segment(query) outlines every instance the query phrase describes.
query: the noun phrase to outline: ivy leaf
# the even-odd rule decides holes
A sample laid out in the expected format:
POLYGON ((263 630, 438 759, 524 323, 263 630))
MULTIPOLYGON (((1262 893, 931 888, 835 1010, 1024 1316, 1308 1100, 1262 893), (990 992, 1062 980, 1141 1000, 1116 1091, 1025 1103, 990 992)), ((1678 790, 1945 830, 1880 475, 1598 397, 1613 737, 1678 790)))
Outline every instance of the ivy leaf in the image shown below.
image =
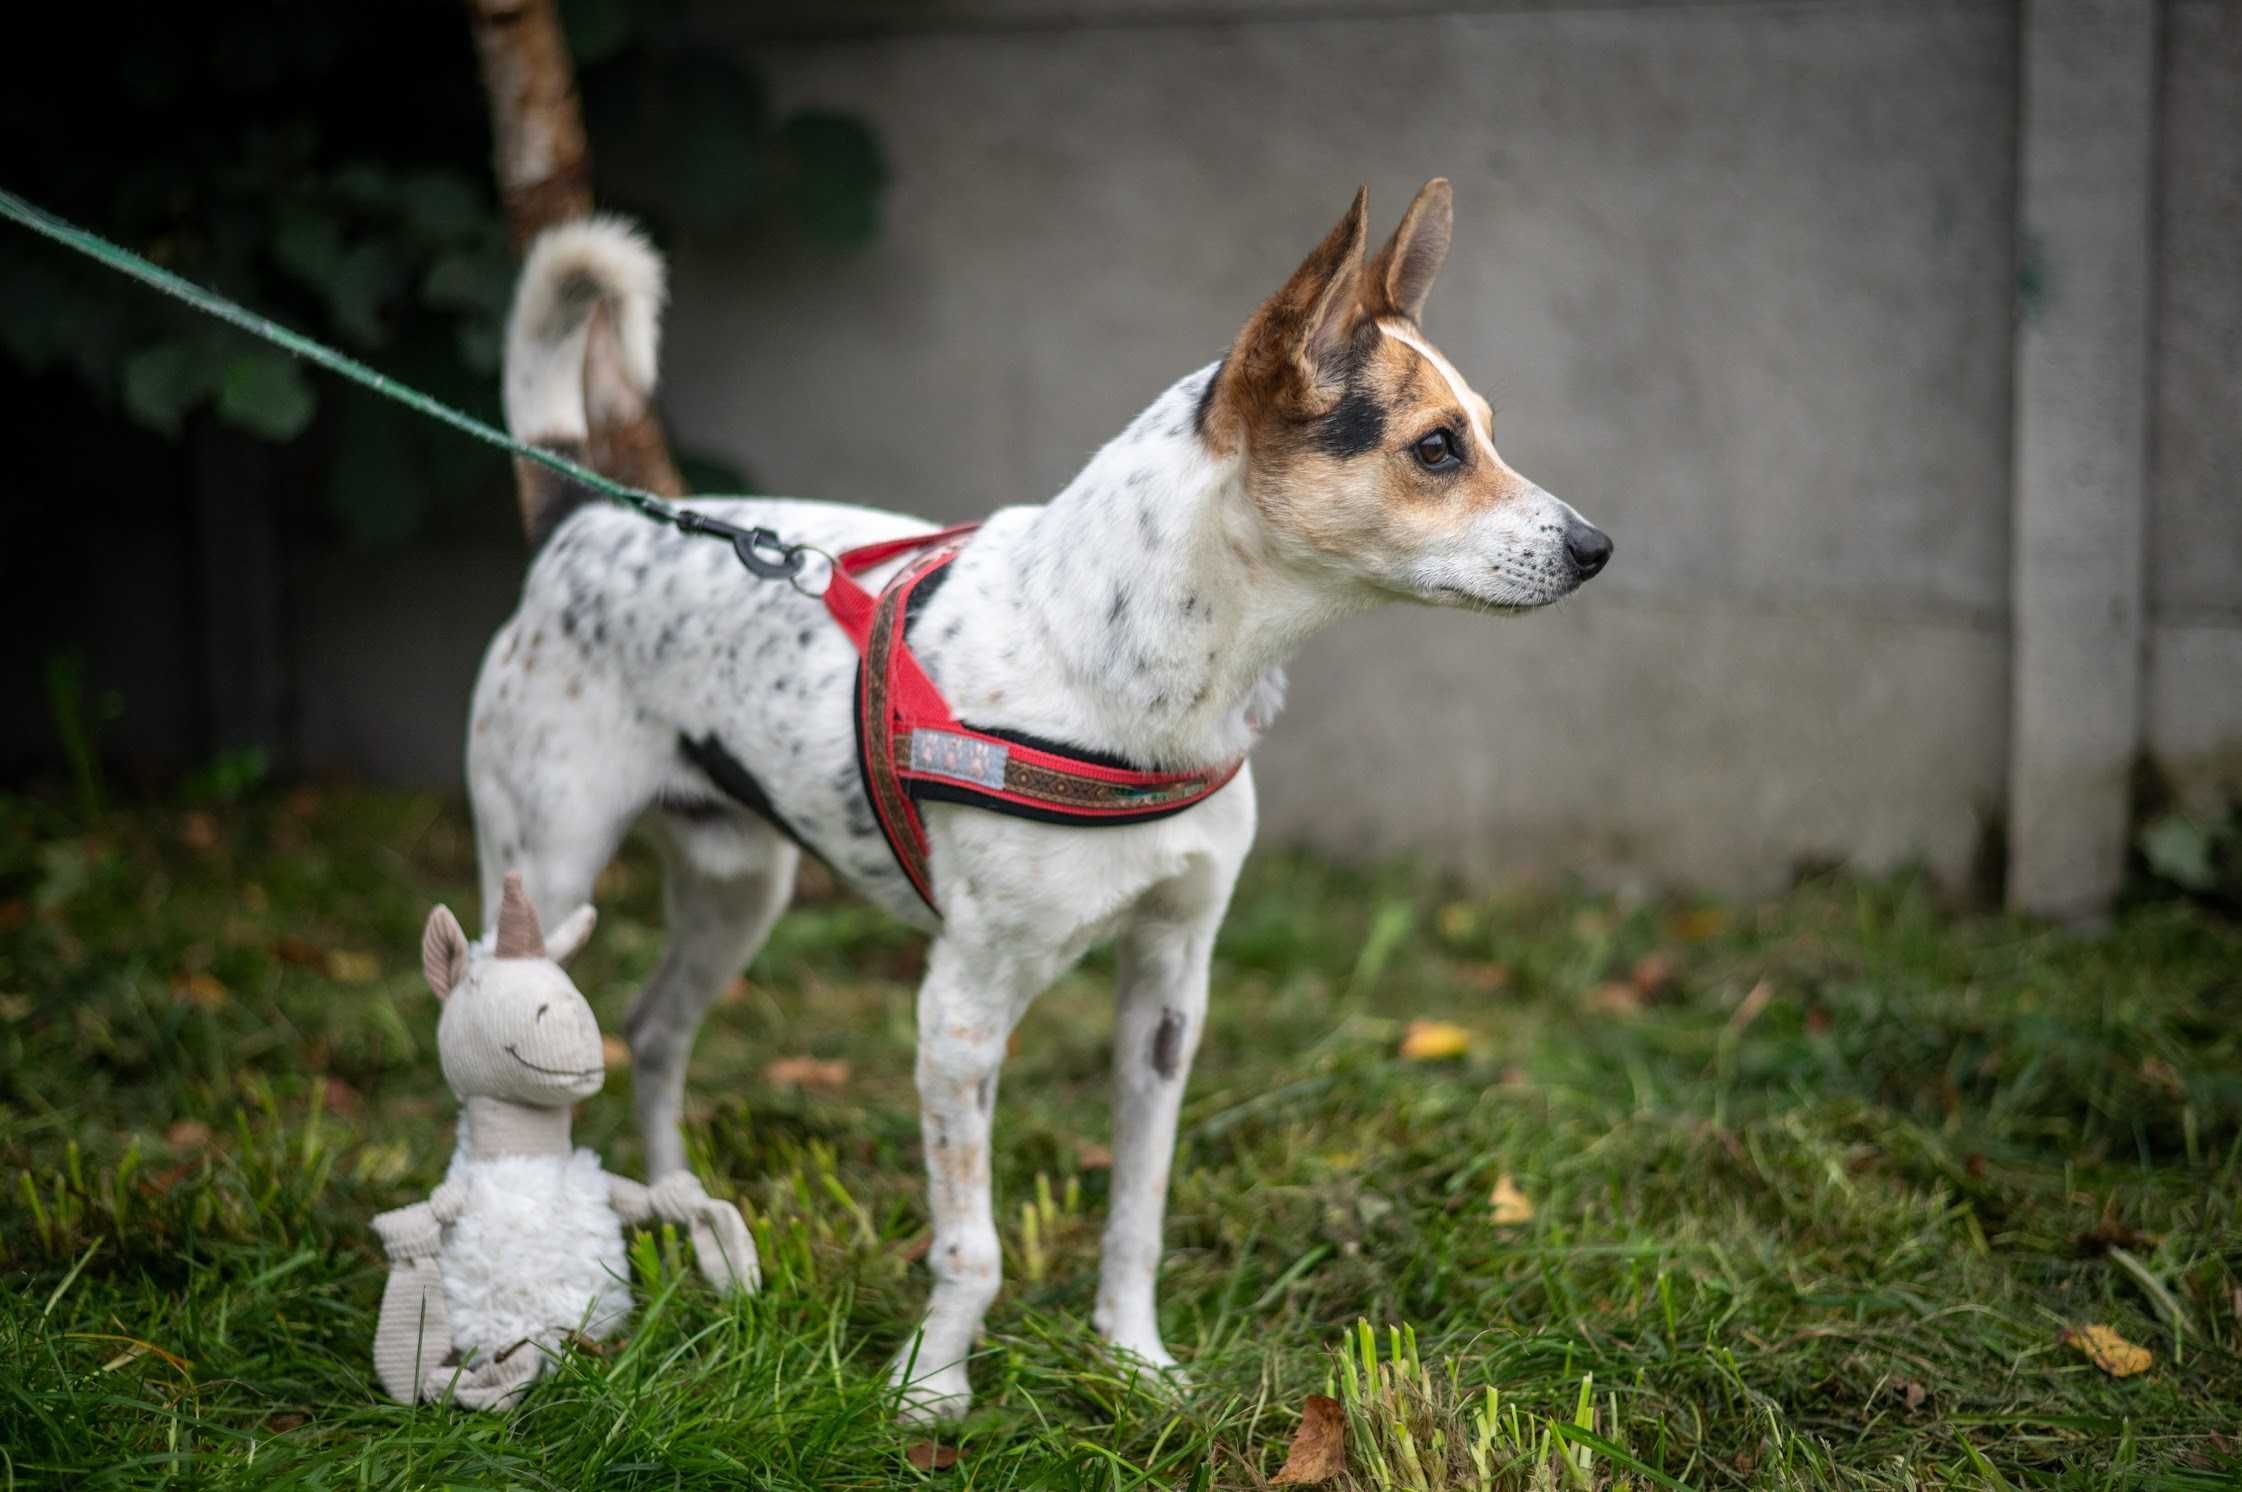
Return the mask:
POLYGON ((381 166, 360 162, 340 168, 330 176, 329 184, 344 202, 364 209, 375 210, 386 208, 394 199, 393 179, 387 170, 381 166))
POLYGON ((633 38, 632 8, 628 0, 563 0, 560 9, 570 51, 579 69, 604 62, 624 49, 633 38))
POLYGON ((282 268, 307 285, 324 291, 338 274, 345 253, 341 228, 333 218, 308 206, 283 207, 273 240, 273 255, 282 268))
POLYGON ((491 222, 491 211, 487 199, 459 174, 443 171, 424 171, 406 177, 398 188, 398 201, 407 226, 425 241, 437 244, 452 244, 468 239, 491 222))
POLYGON ((316 395, 296 360, 275 350, 260 347, 246 349, 228 359, 219 385, 218 412, 228 422, 270 441, 286 442, 302 432, 316 412, 316 395))
POLYGON ((787 199, 807 235, 834 247, 856 247, 877 233, 880 192, 887 179, 887 166, 877 138, 859 119, 836 113, 804 110, 789 117, 781 127, 779 144, 786 158, 787 199))
POLYGON ((2190 892, 2208 893, 2218 882, 2213 853, 2214 831, 2179 814, 2166 814, 2148 826, 2139 837, 2140 849, 2152 873, 2190 892))
POLYGON ((502 360, 502 336, 496 323, 463 319, 457 330, 457 345, 462 363, 477 372, 488 375, 499 373, 502 360))
POLYGON ((486 248, 448 252, 436 261, 421 281, 420 299, 429 306, 447 310, 503 313, 510 301, 514 280, 514 267, 502 253, 486 248))
POLYGON ((326 286, 331 310, 339 327, 353 340, 364 346, 381 346, 387 339, 383 308, 402 286, 404 271, 394 246, 382 240, 369 240, 349 249, 326 286))
POLYGON ((752 216, 765 194, 764 166, 773 134, 761 79, 733 63, 699 50, 622 68, 587 98, 588 126, 599 143, 602 179, 619 183, 654 215, 709 232, 735 228, 752 216))
POLYGON ((123 367, 122 393, 125 409, 137 422, 171 437, 178 435, 184 415, 210 393, 212 383, 210 366, 190 343, 171 340, 138 350, 128 357, 123 367))

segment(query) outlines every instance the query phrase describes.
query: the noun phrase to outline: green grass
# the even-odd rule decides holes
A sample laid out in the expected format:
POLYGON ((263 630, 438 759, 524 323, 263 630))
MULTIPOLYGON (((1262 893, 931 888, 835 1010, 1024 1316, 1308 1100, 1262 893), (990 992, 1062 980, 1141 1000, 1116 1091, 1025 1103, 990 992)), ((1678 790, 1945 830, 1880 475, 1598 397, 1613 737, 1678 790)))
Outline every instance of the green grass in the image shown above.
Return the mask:
MULTIPOLYGON (((0 1486, 1256 1487, 1278 1470, 1309 1393, 1343 1400, 1356 1487, 2233 1487, 2242 1460, 2242 931, 2173 902, 2135 906, 2099 939, 1947 911, 1924 884, 1819 878, 1765 904, 1637 904, 1552 892, 1467 897, 1410 872, 1344 873, 1280 855, 1256 858, 1219 950, 1212 1022, 1186 1107, 1161 1295, 1165 1333, 1198 1385, 1176 1403, 1103 1354, 1087 1326, 1102 1205, 1108 966, 1095 962, 1051 991, 1025 1021, 1000 1100, 997 1168, 1009 1276, 975 1366, 976 1413, 939 1439, 963 1454, 949 1470, 918 1470, 882 1382, 925 1289, 909 1037, 918 939, 814 886, 698 1046, 690 1133, 697 1166, 751 1218, 768 1284, 752 1302, 714 1299, 664 1236, 638 1241, 641 1313, 620 1351, 570 1356, 511 1419, 387 1404, 372 1385, 368 1349, 383 1270, 366 1219, 428 1190, 446 1159, 451 1112, 431 1050, 435 1008, 417 977, 418 926, 439 897, 473 923, 469 842, 459 812, 430 799, 343 792, 262 795, 204 817, 177 808, 113 814, 88 833, 45 799, 0 799, 0 1486), (2155 1353, 2147 1373, 2115 1380, 2059 1339, 2099 1321, 2155 1353), (1410 1063, 1396 1053, 1408 1019, 1453 1020, 1473 1033, 1462 1058, 1410 1063), (762 1068, 794 1055, 847 1062, 840 1090, 773 1088, 762 1068), (1653 954, 1672 961, 1671 984, 1639 1007, 1604 988, 1653 954), (1488 1196, 1506 1174, 1536 1209, 1529 1223, 1497 1227, 1488 1196)), ((602 929, 575 972, 611 1030, 660 949, 654 873, 633 854, 602 881, 602 929)), ((623 1071, 580 1114, 577 1133, 626 1171, 638 1162, 623 1071)))

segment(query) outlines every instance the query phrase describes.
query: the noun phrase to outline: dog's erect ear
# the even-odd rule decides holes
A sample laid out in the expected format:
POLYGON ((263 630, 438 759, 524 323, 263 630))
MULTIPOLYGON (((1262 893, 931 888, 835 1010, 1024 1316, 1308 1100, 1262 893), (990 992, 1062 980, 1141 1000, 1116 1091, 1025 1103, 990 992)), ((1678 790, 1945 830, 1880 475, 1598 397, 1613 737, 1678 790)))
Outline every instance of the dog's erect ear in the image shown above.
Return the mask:
POLYGON ((1424 302, 1447 255, 1451 243, 1453 220, 1452 191, 1446 178, 1436 178, 1426 183, 1408 208, 1390 241, 1366 269, 1363 300, 1374 315, 1399 315, 1414 321, 1420 319, 1424 302))
POLYGON ((596 923, 596 911, 589 903, 580 906, 560 923, 545 939, 546 954, 555 964, 565 964, 587 943, 596 923))
POLYGON ((423 972, 430 989, 440 1001, 446 999, 466 970, 470 947, 459 922, 447 907, 439 905, 432 910, 425 924, 422 951, 423 972))
POLYGON ((1252 408, 1273 407, 1296 410, 1317 405, 1325 392, 1325 370, 1352 330, 1357 317, 1367 219, 1367 189, 1359 189, 1347 213, 1275 294, 1262 304, 1236 340, 1208 400, 1202 433, 1219 448, 1226 448, 1232 427, 1252 408))

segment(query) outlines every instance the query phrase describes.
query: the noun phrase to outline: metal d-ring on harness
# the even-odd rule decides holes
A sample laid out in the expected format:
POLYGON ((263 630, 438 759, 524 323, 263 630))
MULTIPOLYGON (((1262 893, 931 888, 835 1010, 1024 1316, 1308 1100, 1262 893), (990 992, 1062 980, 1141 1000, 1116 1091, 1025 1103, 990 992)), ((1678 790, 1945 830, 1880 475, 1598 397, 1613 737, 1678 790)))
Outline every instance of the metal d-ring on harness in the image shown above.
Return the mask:
POLYGON ((981 728, 959 721, 910 651, 907 636, 911 597, 930 594, 974 524, 854 548, 837 556, 759 526, 741 527, 615 481, 551 450, 528 444, 149 262, 144 258, 0 189, 0 215, 304 359, 474 438, 553 471, 682 534, 725 540, 748 573, 762 580, 784 579, 804 596, 819 599, 859 652, 856 712, 859 764, 868 796, 900 869, 937 915, 921 801, 951 802, 1032 820, 1071 825, 1136 824, 1182 811, 1222 789, 1243 766, 1243 757, 1204 770, 1154 773, 1121 760, 1012 732, 981 728), (856 581, 855 575, 913 555, 875 596, 856 581), (812 555, 825 561, 822 585, 805 584, 805 559, 812 555))

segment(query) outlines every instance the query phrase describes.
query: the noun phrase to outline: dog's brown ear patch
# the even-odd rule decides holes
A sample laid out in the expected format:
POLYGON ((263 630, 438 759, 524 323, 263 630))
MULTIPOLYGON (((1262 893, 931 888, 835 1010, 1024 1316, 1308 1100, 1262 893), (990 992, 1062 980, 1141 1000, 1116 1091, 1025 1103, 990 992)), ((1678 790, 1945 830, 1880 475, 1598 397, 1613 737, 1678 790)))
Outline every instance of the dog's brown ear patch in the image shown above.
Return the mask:
POLYGON ((1422 187, 1387 244, 1365 271, 1363 300, 1373 315, 1399 315, 1413 321, 1421 319, 1422 307, 1450 249, 1453 223, 1452 191, 1446 178, 1434 178, 1422 187))
POLYGON ((1274 295, 1264 302, 1242 330, 1218 372, 1201 411, 1201 434, 1213 449, 1227 452, 1253 418, 1268 412, 1310 413, 1336 396, 1330 370, 1343 353, 1359 313, 1362 260, 1366 242, 1367 190, 1360 188, 1346 214, 1274 295))

